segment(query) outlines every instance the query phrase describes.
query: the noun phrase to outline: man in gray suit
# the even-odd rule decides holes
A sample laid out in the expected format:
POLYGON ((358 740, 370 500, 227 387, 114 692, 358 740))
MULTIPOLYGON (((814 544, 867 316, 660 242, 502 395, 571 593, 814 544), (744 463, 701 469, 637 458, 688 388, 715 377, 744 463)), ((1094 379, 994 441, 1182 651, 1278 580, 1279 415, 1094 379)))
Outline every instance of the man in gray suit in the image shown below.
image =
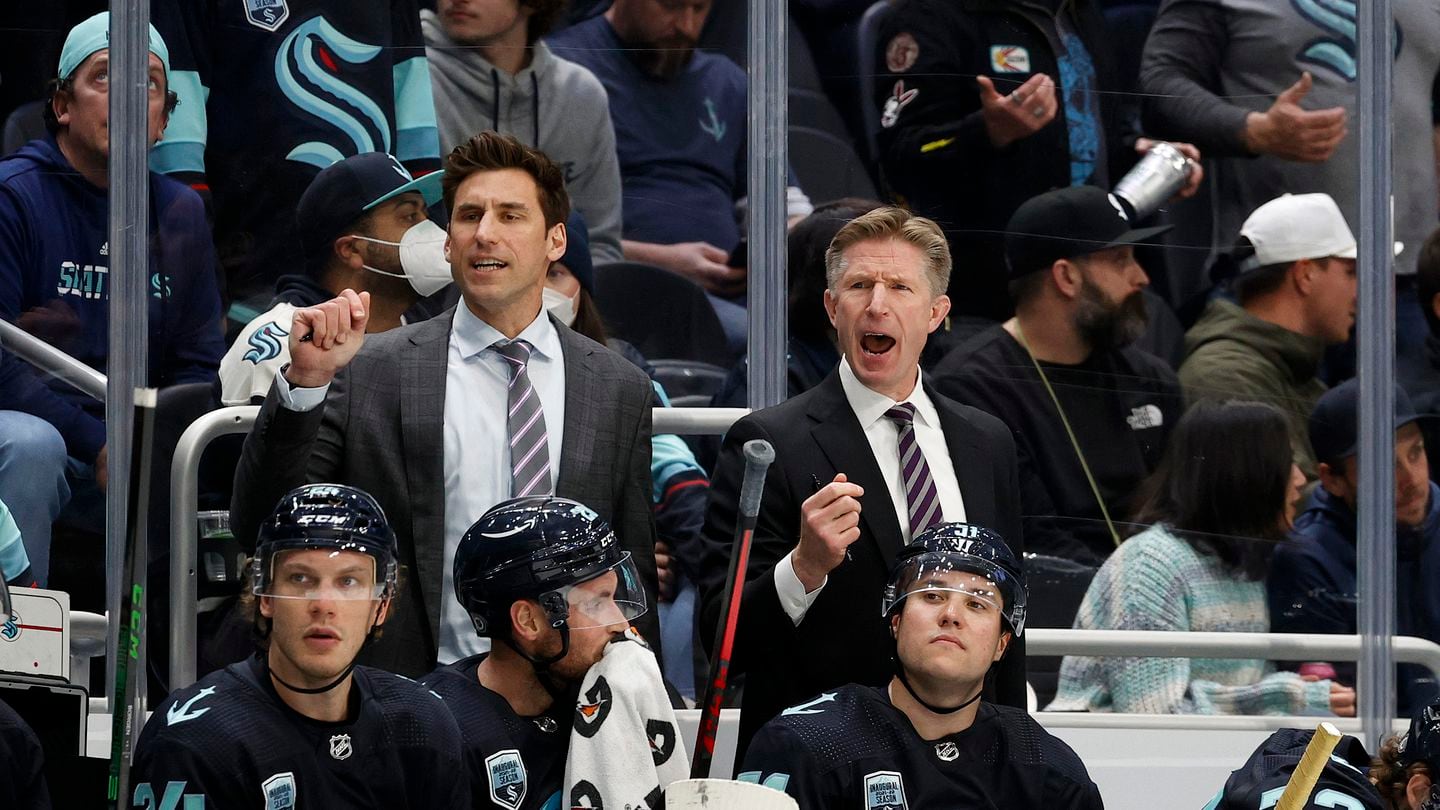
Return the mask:
MULTIPOLYGON (((656 597, 655 532, 650 508, 651 390, 648 378, 629 362, 549 318, 541 304, 547 267, 565 253, 569 203, 561 172, 545 155, 509 137, 486 131, 459 146, 446 158, 442 193, 451 218, 444 247, 462 301, 434 319, 366 337, 370 296, 349 290, 318 306, 296 310, 289 340, 292 362, 278 374, 249 436, 236 475, 231 522, 241 542, 252 542, 256 527, 285 491, 305 481, 335 481, 359 487, 376 496, 396 533, 411 586, 368 661, 416 677, 442 664, 486 650, 452 595, 451 562, 463 532, 491 506, 513 496, 553 493, 585 503, 610 522, 640 570, 651 605, 656 597)), ((647 612, 638 627, 658 651, 657 612, 647 612)))

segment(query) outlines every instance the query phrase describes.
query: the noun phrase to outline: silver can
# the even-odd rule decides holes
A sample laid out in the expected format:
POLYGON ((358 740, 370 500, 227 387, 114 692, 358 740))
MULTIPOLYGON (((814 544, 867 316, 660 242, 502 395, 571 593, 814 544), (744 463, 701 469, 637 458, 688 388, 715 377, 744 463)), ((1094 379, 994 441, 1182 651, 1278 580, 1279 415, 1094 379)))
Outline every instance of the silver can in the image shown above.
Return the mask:
POLYGON ((1188 181, 1194 168, 1193 164, 1180 150, 1170 143, 1158 142, 1149 150, 1130 172, 1126 174, 1114 188, 1113 193, 1127 202, 1134 211, 1137 220, 1143 219, 1156 211, 1182 189, 1188 181))

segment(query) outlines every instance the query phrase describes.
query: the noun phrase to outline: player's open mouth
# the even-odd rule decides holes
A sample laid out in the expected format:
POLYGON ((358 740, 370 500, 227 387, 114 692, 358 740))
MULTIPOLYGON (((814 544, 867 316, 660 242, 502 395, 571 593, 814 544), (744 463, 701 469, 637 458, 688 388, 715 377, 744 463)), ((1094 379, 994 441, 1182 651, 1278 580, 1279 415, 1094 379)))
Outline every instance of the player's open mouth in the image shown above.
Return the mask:
POLYGON ((865 354, 878 356, 884 354, 896 345, 895 339, 891 336, 875 332, 866 332, 861 336, 860 347, 865 354))

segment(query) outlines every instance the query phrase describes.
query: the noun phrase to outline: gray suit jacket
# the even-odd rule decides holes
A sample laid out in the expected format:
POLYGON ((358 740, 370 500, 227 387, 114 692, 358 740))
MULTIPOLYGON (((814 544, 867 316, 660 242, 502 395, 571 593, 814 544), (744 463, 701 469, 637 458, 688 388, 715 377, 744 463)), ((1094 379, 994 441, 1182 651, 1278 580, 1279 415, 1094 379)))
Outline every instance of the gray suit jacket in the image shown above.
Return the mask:
MULTIPOLYGON (((282 408, 273 386, 247 439, 236 474, 231 517, 236 538, 252 548, 258 528, 287 490, 307 482, 338 482, 360 487, 378 499, 398 537, 403 589, 385 626, 384 637, 367 652, 365 662, 414 677, 431 671, 436 662, 441 600, 456 598, 442 591, 445 526, 443 420, 452 308, 432 319, 366 338, 365 346, 332 383, 324 405, 303 414, 282 408)), ((556 494, 583 502, 607 519, 634 559, 646 586, 649 610, 636 624, 655 649, 659 649, 650 465, 652 388, 645 374, 623 358, 556 322, 564 356, 566 399, 562 454, 556 494)))

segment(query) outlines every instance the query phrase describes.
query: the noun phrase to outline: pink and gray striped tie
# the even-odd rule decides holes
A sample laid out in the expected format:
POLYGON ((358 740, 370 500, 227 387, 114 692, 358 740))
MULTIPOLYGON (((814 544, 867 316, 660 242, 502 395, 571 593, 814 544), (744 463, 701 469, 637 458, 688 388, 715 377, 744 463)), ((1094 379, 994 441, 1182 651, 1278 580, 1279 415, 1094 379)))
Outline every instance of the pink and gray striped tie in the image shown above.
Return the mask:
POLYGON ((899 430, 898 443, 900 467, 909 513, 909 524, 912 539, 920 533, 941 521, 942 515, 937 488, 929 467, 915 437, 914 428, 915 406, 909 402, 898 404, 885 412, 885 417, 895 421, 899 430))
POLYGON ((510 341, 498 341, 491 347, 508 362, 510 370, 507 425, 509 434, 512 476, 511 497, 549 494, 552 490, 550 464, 548 456, 548 440, 543 412, 539 398, 528 377, 527 366, 533 347, 524 340, 510 341))

